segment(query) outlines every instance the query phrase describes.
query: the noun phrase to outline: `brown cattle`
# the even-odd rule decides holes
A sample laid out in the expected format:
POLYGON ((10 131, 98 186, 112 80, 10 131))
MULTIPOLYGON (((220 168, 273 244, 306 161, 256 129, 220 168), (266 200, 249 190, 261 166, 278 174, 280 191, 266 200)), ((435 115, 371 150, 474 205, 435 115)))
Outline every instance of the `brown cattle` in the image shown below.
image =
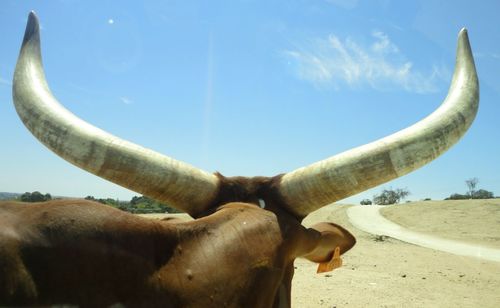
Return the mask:
MULTIPOLYGON (((321 247, 322 251, 328 248, 322 241, 326 241, 330 252, 339 245, 343 253, 355 245, 354 237, 344 229, 332 227, 332 233, 324 232, 323 240, 319 232, 305 228, 291 214, 268 211, 250 203, 227 203, 208 216, 192 221, 172 224, 168 222, 139 217, 98 203, 84 200, 59 200, 35 204, 15 203, 0 203, 0 265, 0 305, 31 305, 74 304, 84 307, 104 307, 119 303, 128 306, 175 307, 289 307, 291 281, 294 269, 293 262, 295 258, 312 252, 321 247)), ((329 261, 330 255, 313 254, 312 258, 323 257, 322 261, 329 261)))
POLYGON ((456 67, 448 96, 436 111, 411 127, 379 140, 284 174, 273 177, 225 177, 217 173, 213 174, 113 136, 85 122, 64 108, 49 91, 42 66, 38 19, 31 13, 14 75, 13 96, 16 109, 21 119, 36 138, 61 157, 87 171, 184 211, 197 219, 189 222, 172 222, 142 218, 99 204, 81 200, 55 201, 38 204, 0 203, 0 305, 41 305, 64 304, 95 307, 119 304, 130 306, 199 307, 289 307, 294 258, 302 256, 320 264, 318 271, 330 270, 341 263, 337 255, 350 249, 355 243, 354 237, 342 227, 327 222, 307 229, 301 225, 302 219, 314 210, 408 173, 428 163, 443 153, 463 136, 474 120, 479 102, 478 81, 466 31, 462 30, 459 35, 456 67))

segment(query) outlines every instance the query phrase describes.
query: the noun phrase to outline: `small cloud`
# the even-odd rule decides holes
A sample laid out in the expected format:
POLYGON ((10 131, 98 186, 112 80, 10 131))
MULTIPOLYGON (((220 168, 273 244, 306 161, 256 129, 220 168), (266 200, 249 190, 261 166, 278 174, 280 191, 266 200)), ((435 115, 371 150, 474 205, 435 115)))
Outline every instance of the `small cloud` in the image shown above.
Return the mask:
POLYGON ((372 32, 372 36, 377 39, 372 45, 372 50, 377 53, 377 52, 382 53, 398 53, 399 51, 398 47, 391 42, 386 34, 380 31, 376 30, 372 32))
POLYGON ((108 21, 108 25, 109 23, 110 25, 114 24, 114 20, 112 19, 108 19, 107 23, 108 21))
POLYGON ((310 82, 317 86, 331 86, 338 90, 343 83, 351 87, 367 85, 377 90, 386 90, 394 88, 402 88, 408 92, 425 93, 438 91, 437 83, 446 79, 450 75, 447 69, 440 67, 434 66, 430 72, 424 73, 415 69, 412 62, 407 60, 396 45, 390 39, 388 35, 380 31, 376 30, 372 32, 373 42, 367 46, 359 44, 349 37, 343 40, 333 34, 324 39, 317 39, 307 46, 299 50, 285 51, 285 55, 295 66, 296 73, 299 78, 310 82))
POLYGON ((120 99, 122 102, 123 103, 127 105, 129 105, 133 103, 133 102, 130 98, 126 97, 120 97, 120 99))

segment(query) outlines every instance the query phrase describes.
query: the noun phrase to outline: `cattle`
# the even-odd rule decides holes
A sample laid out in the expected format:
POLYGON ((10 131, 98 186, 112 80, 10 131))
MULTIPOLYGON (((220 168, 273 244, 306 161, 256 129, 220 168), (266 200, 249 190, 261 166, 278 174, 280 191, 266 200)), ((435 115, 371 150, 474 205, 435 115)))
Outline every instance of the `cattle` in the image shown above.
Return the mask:
POLYGON ((318 263, 318 272, 329 271, 341 265, 340 255, 352 248, 357 240, 346 230, 334 223, 323 223, 307 228, 300 223, 310 213, 324 206, 409 173, 441 155, 464 135, 474 120, 479 105, 479 85, 466 29, 459 32, 456 66, 448 95, 441 106, 426 118, 403 130, 384 138, 287 173, 269 177, 226 177, 218 173, 210 173, 114 136, 87 123, 63 107, 52 94, 45 79, 42 63, 38 19, 32 11, 29 17, 13 80, 13 99, 18 115, 34 136, 56 154, 82 169, 127 188, 170 205, 191 215, 195 220, 183 222, 145 219, 101 204, 83 200, 60 200, 30 205, 12 202, 0 203, 0 305, 73 305, 85 307, 126 306, 199 307, 289 307, 295 258, 302 257, 318 263))
POLYGON ((0 305, 31 305, 74 304, 84 307, 107 307, 118 303, 126 306, 183 307, 259 307, 286 306, 290 301, 290 284, 294 269, 293 261, 296 257, 304 256, 316 262, 328 263, 336 246, 344 253, 355 244, 354 237, 337 225, 322 226, 323 236, 313 228, 307 229, 287 213, 276 213, 264 210, 254 204, 233 202, 221 206, 213 214, 193 221, 172 223, 140 217, 99 203, 85 200, 57 200, 33 205, 13 202, 0 204, 0 224, 2 228, 0 258, 0 305))

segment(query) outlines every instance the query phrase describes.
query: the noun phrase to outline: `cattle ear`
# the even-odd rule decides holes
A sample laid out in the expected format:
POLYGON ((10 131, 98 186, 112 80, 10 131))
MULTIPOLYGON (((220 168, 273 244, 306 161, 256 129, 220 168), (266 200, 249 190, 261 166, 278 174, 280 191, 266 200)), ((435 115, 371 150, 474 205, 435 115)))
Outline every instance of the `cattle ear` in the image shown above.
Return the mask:
POLYGON ((320 233, 320 238, 315 248, 303 257, 311 261, 319 263, 330 262, 334 256, 335 249, 339 249, 339 256, 351 249, 356 243, 355 237, 348 231, 344 228, 336 224, 323 222, 315 225, 310 228, 320 233))

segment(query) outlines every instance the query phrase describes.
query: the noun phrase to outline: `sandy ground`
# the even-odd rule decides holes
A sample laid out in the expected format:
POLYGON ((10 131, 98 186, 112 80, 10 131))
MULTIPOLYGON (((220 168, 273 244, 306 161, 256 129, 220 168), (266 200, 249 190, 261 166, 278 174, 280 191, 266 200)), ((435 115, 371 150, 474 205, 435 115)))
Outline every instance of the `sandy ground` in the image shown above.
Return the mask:
MULTIPOLYGON (((462 257, 405 243, 395 239, 368 234, 353 227, 349 222, 345 211, 350 205, 329 205, 308 216, 304 222, 305 226, 324 221, 335 222, 349 229, 357 238, 357 245, 343 256, 344 266, 332 272, 323 274, 316 274, 316 265, 306 260, 297 259, 292 294, 292 307, 478 307, 500 307, 500 262, 486 261, 470 257, 462 257)), ((418 202, 389 207, 382 210, 382 214, 387 218, 404 226, 409 229, 442 237, 493 247, 500 248, 500 200, 467 200, 465 201, 434 201, 418 202)))
MULTIPOLYGON (((315 274, 315 265, 305 260, 296 260, 296 272, 293 283, 292 307, 500 307, 500 263, 453 255, 409 244, 390 238, 381 238, 358 230, 349 223, 345 210, 348 206, 331 205, 309 216, 303 224, 309 225, 321 221, 334 221, 349 229, 357 238, 357 245, 349 252, 345 254, 343 267, 327 274, 315 274)), ((431 202, 423 204, 407 204, 384 209, 382 213, 391 220, 400 223, 397 219, 402 219, 407 228, 459 240, 466 239, 474 244, 478 238, 494 247, 499 247, 500 203, 496 199, 494 205, 487 201, 443 202, 431 202)))
POLYGON ((500 199, 491 199, 489 200, 466 200, 444 201, 428 201, 414 202, 402 205, 386 207, 381 212, 383 216, 411 230, 442 237, 485 246, 495 248, 500 248, 500 199))

